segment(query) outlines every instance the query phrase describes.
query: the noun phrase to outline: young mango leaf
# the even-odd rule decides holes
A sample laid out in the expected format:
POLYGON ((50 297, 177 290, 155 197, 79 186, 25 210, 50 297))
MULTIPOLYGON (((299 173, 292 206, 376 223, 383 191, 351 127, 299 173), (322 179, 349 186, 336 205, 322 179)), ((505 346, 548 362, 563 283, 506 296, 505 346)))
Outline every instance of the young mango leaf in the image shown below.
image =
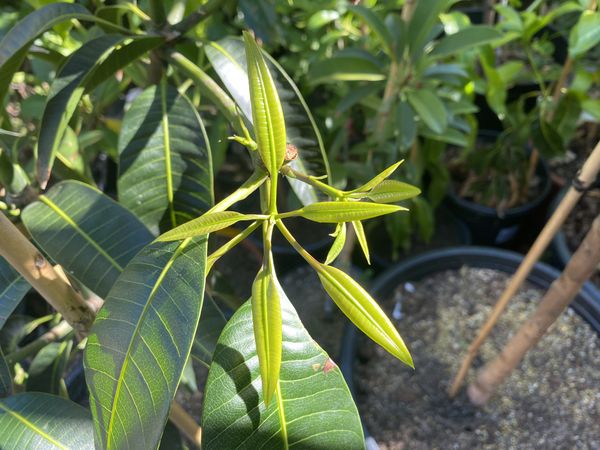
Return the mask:
POLYGON ((361 221, 351 221, 356 234, 358 242, 369 265, 371 264, 370 259, 370 254, 364 228, 361 221))
POLYGON ((0 401, 0 448, 7 450, 18 450, 34 448, 47 449, 65 449, 94 450, 93 426, 88 411, 75 403, 63 398, 43 393, 32 392, 14 395, 0 401))
POLYGON ((30 288, 29 283, 16 271, 12 267, 4 258, 0 257, 0 328, 1 330, 6 321, 18 305, 30 288))
POLYGON ((47 183, 55 156, 69 122, 72 117, 81 98, 85 92, 89 91, 123 67, 139 56, 163 42, 162 38, 158 37, 144 36, 129 38, 114 34, 109 34, 100 36, 85 43, 77 50, 72 53, 58 72, 51 86, 41 122, 39 139, 36 147, 38 179, 43 188, 47 183))
POLYGON ((443 38, 437 43, 428 55, 434 58, 441 58, 452 54, 456 54, 497 40, 502 37, 502 33, 493 27, 484 25, 475 25, 460 30, 453 34, 448 35, 443 38))
MULTIPOLYGON (((331 181, 329 166, 321 135, 309 109, 295 84, 289 76, 273 58, 263 52, 268 67, 277 89, 284 113, 287 140, 298 149, 298 157, 290 163, 295 170, 306 175, 318 176, 327 175, 330 183, 331 181)), ((245 51, 243 42, 237 39, 227 38, 220 41, 211 43, 206 49, 207 56, 215 70, 246 118, 252 123, 252 116, 245 51)), ((287 178, 293 190, 303 204, 308 204, 318 201, 317 191, 311 186, 298 180, 287 178)))
POLYGON ((78 4, 56 2, 45 6, 36 10, 29 14, 7 32, 0 42, 0 103, 1 103, 14 74, 18 70, 26 56, 29 47, 37 36, 56 25, 67 20, 74 19, 97 22, 114 29, 121 29, 93 15, 84 7, 78 4))
POLYGON ((403 159, 385 169, 366 183, 355 189, 349 192, 352 193, 364 193, 368 192, 372 189, 391 176, 394 172, 403 162, 403 159))
POLYGON ((380 203, 394 203, 414 197, 420 194, 421 190, 413 185, 395 180, 385 180, 378 185, 369 192, 366 197, 375 202, 380 203))
POLYGON ((12 395, 13 391, 13 377, 11 373, 7 363, 1 347, 0 348, 0 398, 3 398, 12 395))
POLYGON ((346 273, 332 266, 321 265, 317 273, 325 290, 344 314, 362 331, 370 338, 410 367, 414 367, 411 355, 394 325, 368 292, 346 273))
POLYGON ((128 265, 111 290, 90 332, 84 355, 84 364, 90 396, 90 405, 94 419, 97 447, 106 449, 157 448, 180 377, 188 359, 198 324, 203 301, 207 238, 201 237, 174 243, 153 243, 143 249, 128 265))
POLYGON ((447 113, 443 103, 432 91, 424 89, 417 90, 412 90, 407 92, 407 98, 409 103, 421 119, 434 133, 441 134, 446 130, 448 123, 447 113))
POLYGON ((22 214, 24 224, 35 241, 46 254, 79 281, 101 297, 105 297, 127 263, 147 244, 152 241, 153 237, 146 227, 129 211, 96 189, 77 181, 65 181, 55 185, 35 202, 26 207, 22 214))
POLYGON ((245 33, 244 38, 248 71, 248 77, 252 110, 252 115, 256 141, 261 158, 272 178, 276 177, 280 168, 284 162, 287 143, 285 125, 282 106, 272 77, 260 49, 250 34, 245 33))
POLYGON ((209 209, 213 201, 213 176, 210 150, 202 120, 189 100, 163 79, 159 85, 147 88, 133 103, 125 115, 119 139, 119 168, 118 189, 120 202, 129 209, 154 233, 170 229, 200 215, 209 209))
POLYGON ((321 202, 308 205, 298 210, 289 213, 290 215, 303 217, 314 222, 325 223, 330 223, 349 222, 357 220, 364 220, 408 209, 394 205, 387 205, 364 202, 352 201, 333 201, 331 202, 321 202))
POLYGON ((306 331, 292 305, 282 291, 280 296, 283 327, 283 350, 279 384, 280 388, 278 401, 272 401, 268 406, 262 401, 263 391, 257 354, 253 336, 253 324, 251 301, 247 302, 235 313, 221 334, 207 380, 202 421, 203 425, 203 446, 205 450, 232 448, 254 449, 259 448, 280 449, 297 447, 331 449, 335 448, 364 449, 364 440, 359 417, 351 396, 339 369, 329 357, 316 343, 306 331))
POLYGON ((308 76, 311 84, 318 84, 342 81, 379 81, 384 80, 386 76, 381 66, 377 64, 370 58, 357 54, 351 55, 341 55, 319 61, 311 65, 308 76))
POLYGON ((273 264, 273 258, 270 253, 266 258, 266 262, 258 273, 252 287, 252 296, 251 300, 253 328, 256 348, 259 361, 264 402, 268 407, 278 386, 282 354, 282 337, 281 296, 282 289, 277 279, 273 264))
POLYGON ((600 43, 600 13, 597 12, 585 11, 580 17, 579 21, 577 23, 572 29, 569 36, 569 53, 572 58, 577 58, 585 54, 586 52, 600 43))
POLYGON ((334 234, 335 238, 333 243, 328 253, 324 264, 331 264, 337 257, 340 253, 344 246, 346 239, 346 224, 342 222, 343 223, 338 223, 334 234))
POLYGON ((364 21, 377 37, 386 49, 386 53, 391 56, 395 55, 394 48, 393 37, 385 24, 373 10, 359 5, 351 5, 348 6, 348 10, 357 16, 363 21, 364 21))
POLYGON ((56 395, 66 394, 66 387, 64 384, 63 375, 67 365, 71 351, 72 345, 72 340, 59 343, 50 343, 39 351, 33 359, 28 371, 29 375, 26 384, 26 390, 32 392, 32 391, 43 392, 56 395))
POLYGON ((208 234, 228 227, 240 221, 245 221, 263 219, 268 216, 249 214, 243 214, 233 211, 223 211, 219 212, 209 212, 196 219, 179 226, 161 235, 156 239, 159 241, 171 241, 184 239, 208 234))

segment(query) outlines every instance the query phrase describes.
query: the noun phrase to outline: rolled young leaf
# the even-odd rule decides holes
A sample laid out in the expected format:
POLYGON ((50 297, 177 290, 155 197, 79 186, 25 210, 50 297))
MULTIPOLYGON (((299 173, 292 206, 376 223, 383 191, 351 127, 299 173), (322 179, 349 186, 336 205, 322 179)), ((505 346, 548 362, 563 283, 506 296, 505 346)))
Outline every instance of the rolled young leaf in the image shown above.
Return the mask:
POLYGON ((414 368, 412 358, 403 340, 391 321, 368 292, 346 273, 332 266, 321 265, 317 273, 324 288, 336 304, 351 321, 370 338, 404 363, 414 368))
POLYGON ((331 264, 335 260, 342 250, 346 240, 346 224, 343 222, 337 225, 335 233, 334 232, 335 239, 326 257, 325 264, 331 264))
POLYGON ((367 241, 365 233, 362 222, 358 221, 353 221, 352 224, 356 234, 359 243, 365 257, 369 265, 371 264, 370 259, 370 255, 367 241))
POLYGON ((286 214, 283 216, 299 216, 315 222, 324 223, 330 223, 349 222, 359 220, 364 220, 408 209, 394 205, 386 205, 367 202, 349 201, 332 201, 330 202, 321 202, 308 205, 298 210, 286 214))
POLYGON ((256 140, 261 158, 266 168, 272 177, 276 177, 278 172, 284 161, 286 150, 286 132, 282 107, 274 82, 260 50, 258 46, 250 34, 244 33, 249 82, 253 121, 256 140))
POLYGON ((252 287, 252 314, 254 334, 262 382, 264 403, 268 406, 276 390, 278 385, 282 354, 282 323, 280 299, 281 288, 274 272, 272 255, 268 253, 266 262, 258 273, 252 287))
POLYGON ((177 227, 163 234, 157 238, 157 241, 174 241, 207 234, 226 228, 240 221, 262 219, 266 216, 249 214, 243 214, 233 211, 225 211, 221 212, 209 212, 198 218, 177 227))

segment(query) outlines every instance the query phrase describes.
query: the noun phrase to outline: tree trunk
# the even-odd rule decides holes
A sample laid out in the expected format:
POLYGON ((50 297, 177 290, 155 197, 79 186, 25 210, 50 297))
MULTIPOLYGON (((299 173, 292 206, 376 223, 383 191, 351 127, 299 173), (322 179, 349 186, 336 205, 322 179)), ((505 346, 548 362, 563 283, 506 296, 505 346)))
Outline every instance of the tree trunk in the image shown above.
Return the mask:
POLYGON ((588 233, 559 278, 553 282, 536 309, 530 316, 495 359, 487 364, 479 371, 475 380, 468 388, 468 394, 471 401, 478 406, 486 403, 497 388, 514 370, 526 354, 541 338, 567 307, 578 292, 585 281, 589 278, 600 262, 600 215, 594 221, 588 233))

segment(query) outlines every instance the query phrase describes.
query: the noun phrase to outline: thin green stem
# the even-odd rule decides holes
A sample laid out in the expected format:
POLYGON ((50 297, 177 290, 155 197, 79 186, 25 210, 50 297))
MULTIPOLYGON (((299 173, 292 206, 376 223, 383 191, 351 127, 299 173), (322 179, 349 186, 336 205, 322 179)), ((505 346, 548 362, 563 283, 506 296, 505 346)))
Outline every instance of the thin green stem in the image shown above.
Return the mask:
POLYGON ((206 274, 208 274, 214 265, 218 260, 222 256, 241 242, 259 227, 259 225, 264 221, 256 221, 251 224, 244 230, 238 234, 210 255, 208 256, 207 261, 206 274))
POLYGON ((210 209, 207 213, 221 212, 226 210, 234 204, 246 198, 257 189, 266 181, 268 177, 266 173, 259 171, 255 171, 238 189, 210 209))
POLYGON ((527 43, 525 43, 524 48, 533 73, 537 81, 540 86, 540 89, 544 98, 546 98, 548 94, 546 85, 543 78, 539 72, 537 67, 535 64, 532 53, 530 48, 529 48, 527 43))
POLYGON ((327 184, 320 181, 314 177, 307 175, 297 171, 288 165, 284 165, 279 171, 284 175, 296 179, 312 186, 329 196, 333 198, 338 198, 342 196, 343 192, 327 184))
POLYGON ((286 239, 299 254, 316 270, 320 270, 320 263, 309 253, 300 245, 289 231, 281 220, 276 220, 275 223, 277 227, 286 239))
POLYGON ((6 355, 6 360, 9 365, 12 365, 36 353, 47 345, 53 342, 64 339, 73 335, 74 333, 73 328, 69 325, 67 321, 63 320, 57 325, 41 336, 37 339, 26 345, 18 350, 6 355))

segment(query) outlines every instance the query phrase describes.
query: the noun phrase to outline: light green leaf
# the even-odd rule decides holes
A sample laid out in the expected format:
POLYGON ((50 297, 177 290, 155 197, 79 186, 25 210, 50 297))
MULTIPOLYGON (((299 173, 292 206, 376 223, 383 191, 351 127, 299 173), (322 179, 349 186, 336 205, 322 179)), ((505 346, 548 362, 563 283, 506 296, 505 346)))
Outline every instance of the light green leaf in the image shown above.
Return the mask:
POLYGON ((273 264, 273 259, 271 254, 265 256, 266 262, 258 273, 252 287, 252 296, 251 300, 254 335, 260 369, 264 403, 268 406, 276 392, 279 382, 279 377, 282 353, 282 324, 280 300, 282 289, 277 279, 273 264))
POLYGON ((435 134, 429 130, 425 130, 420 134, 424 137, 437 141, 449 143, 461 147, 467 147, 469 144, 469 138, 463 133, 454 128, 447 127, 445 131, 441 134, 435 134))
POLYGON ((346 224, 342 222, 343 223, 338 223, 334 234, 335 238, 333 243, 328 253, 324 264, 330 265, 337 257, 340 253, 344 246, 346 239, 346 224))
POLYGON ((372 9, 357 5, 349 5, 348 9, 366 23, 386 49, 387 54, 391 56, 394 55, 393 37, 383 21, 372 9))
POLYGON ((203 302, 206 255, 206 237, 175 243, 154 243, 144 248, 127 266, 110 292, 90 332, 84 356, 84 364, 90 396, 90 404, 95 424, 96 445, 100 448, 125 450, 135 448, 146 449, 157 448, 180 377, 191 350, 203 302))
POLYGON ((29 283, 15 270, 8 263, 4 258, 0 257, 0 328, 1 330, 6 321, 20 302, 30 288, 29 283))
POLYGON ((414 109, 422 120, 434 133, 441 134, 446 130, 448 121, 446 110, 442 102, 432 91, 423 89, 419 90, 412 90, 407 92, 407 98, 410 104, 414 109))
POLYGON ((276 450, 290 448, 335 449, 365 449, 361 424, 350 394, 338 367, 307 333, 292 305, 284 294, 280 293, 283 328, 283 347, 280 377, 280 398, 267 406, 261 400, 263 396, 259 365, 253 335, 253 327, 250 301, 246 302, 233 316, 221 335, 207 381, 203 414, 203 449, 208 450, 218 450, 234 448, 256 449, 261 447, 276 450))
MULTIPOLYGON (((298 157, 289 164, 297 171, 307 175, 318 176, 327 175, 331 183, 329 166, 320 133, 311 113, 297 87, 289 76, 273 58, 263 52, 267 65, 274 80, 282 105, 285 122, 287 140, 298 149, 298 157)), ((241 110, 245 118, 252 122, 252 117, 245 51, 243 42, 237 39, 228 38, 215 42, 206 47, 206 54, 212 65, 241 110)), ((294 179, 288 178, 291 186, 295 193, 303 204, 308 204, 318 201, 317 191, 312 186, 294 179)))
POLYGON ((28 371, 29 375, 26 384, 27 391, 32 391, 45 392, 50 394, 59 395, 66 392, 66 387, 64 384, 63 375, 68 363, 72 345, 72 340, 59 343, 50 343, 39 351, 33 359, 28 371))
POLYGON ((130 212, 96 189, 77 181, 66 181, 57 184, 24 210, 22 214, 23 222, 34 239, 45 253, 82 283, 101 297, 105 297, 127 263, 147 244, 154 238, 144 225, 130 212))
POLYGON ((448 35, 441 39, 434 47, 430 54, 431 57, 440 58, 453 54, 458 54, 465 51, 494 41, 502 37, 501 33, 493 27, 481 25, 479 26, 471 26, 458 31, 454 34, 448 35))
POLYGON ((385 180, 375 187, 367 194, 367 198, 378 203, 394 203, 414 197, 421 193, 420 189, 410 184, 395 180, 385 180))
POLYGON ((348 275, 336 268, 331 266, 321 265, 317 273, 325 290, 348 318, 362 331, 370 338, 407 365, 414 367, 412 359, 408 350, 397 330, 390 320, 372 297, 354 280, 348 275))
POLYGON ((84 93, 92 89, 102 81, 114 75, 114 73, 142 54, 161 43, 163 39, 156 37, 148 37, 126 38, 120 35, 110 34, 100 36, 85 43, 79 49, 72 53, 58 72, 49 92, 40 127, 40 133, 38 143, 36 147, 38 176, 39 183, 44 187, 49 179, 53 161, 66 129, 84 93))
POLYGON ((156 239, 159 241, 171 241, 184 239, 208 234, 228 227, 240 221, 244 221, 264 219, 267 216, 248 214, 243 214, 233 211, 224 211, 222 212, 210 212, 205 214, 198 218, 177 227, 161 235, 156 239))
MULTIPOLYGON (((13 393, 13 378, 7 363, 1 347, 0 348, 0 398, 7 397, 13 393)), ((1 439, 1 433, 0 436, 1 439)))
POLYGON ((375 187, 392 175, 397 168, 402 164, 404 159, 393 164, 381 172, 366 183, 355 189, 349 192, 354 193, 364 193, 368 192, 375 187))
POLYGON ((0 400, 0 447, 4 450, 19 450, 35 448, 58 450, 76 449, 81 450, 94 450, 93 427, 88 411, 67 399, 43 393, 22 393, 0 400))
POLYGON ((386 205, 366 202, 350 201, 332 201, 328 202, 318 202, 304 207, 289 214, 295 216, 299 216, 315 222, 324 223, 331 223, 348 222, 358 220, 364 220, 392 213, 399 211, 406 210, 406 208, 394 205, 386 205))
POLYGON ((170 229, 206 212, 213 202, 213 176, 210 150, 203 124, 197 112, 189 100, 163 79, 159 85, 148 88, 134 101, 124 117, 119 140, 119 168, 118 189, 120 202, 129 209, 154 233, 170 229))
POLYGON ((278 172, 284 161, 287 143, 285 125, 282 106, 273 79, 262 54, 253 37, 246 32, 244 35, 250 94, 252 109, 252 115, 256 141, 261 158, 272 178, 277 176, 278 172))
POLYGON ((337 56, 319 61, 311 65, 308 76, 310 83, 315 84, 327 83, 341 81, 377 81, 384 80, 386 77, 381 67, 370 58, 362 57, 358 55, 350 56, 337 56))
POLYGON ((311 15, 307 22, 307 29, 312 30, 316 30, 336 20, 340 17, 340 13, 335 10, 320 10, 311 15))
POLYGON ((589 50, 597 45, 600 41, 600 13, 596 12, 586 11, 581 16, 578 22, 572 29, 569 36, 569 53, 572 58, 576 58, 583 55, 589 50))
POLYGON ((356 234, 358 242, 369 265, 371 264, 370 259, 370 254, 364 228, 361 221, 353 221, 352 224, 356 234))

